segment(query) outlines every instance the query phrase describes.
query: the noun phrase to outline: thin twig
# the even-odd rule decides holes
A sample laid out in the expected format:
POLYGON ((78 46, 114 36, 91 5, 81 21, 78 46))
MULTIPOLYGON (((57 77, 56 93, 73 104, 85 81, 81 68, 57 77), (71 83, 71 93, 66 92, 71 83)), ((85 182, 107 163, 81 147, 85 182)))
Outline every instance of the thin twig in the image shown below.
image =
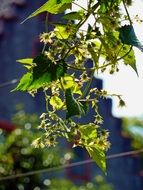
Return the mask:
POLYGON ((131 26, 132 24, 132 23, 128 10, 126 5, 125 0, 123 0, 123 4, 127 15, 128 17, 128 19, 130 23, 131 26))
POLYGON ((74 2, 71 2, 74 4, 87 12, 89 11, 80 5, 74 2))

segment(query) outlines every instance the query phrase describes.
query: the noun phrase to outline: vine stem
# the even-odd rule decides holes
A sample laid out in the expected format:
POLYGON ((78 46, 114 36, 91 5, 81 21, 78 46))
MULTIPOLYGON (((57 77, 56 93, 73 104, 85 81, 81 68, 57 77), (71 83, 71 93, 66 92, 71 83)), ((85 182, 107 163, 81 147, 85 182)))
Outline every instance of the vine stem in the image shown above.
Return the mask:
MULTIPOLYGON (((89 82, 88 82, 82 95, 80 98, 84 98, 88 93, 90 87, 94 76, 95 71, 97 68, 96 66, 95 68, 95 63, 94 63, 94 67, 92 69, 89 82)), ((101 43, 100 47, 97 59, 97 63, 99 60, 102 48, 102 44, 101 43)))
MULTIPOLYGON (((106 94, 106 96, 101 96, 104 98, 112 97, 116 97, 120 99, 121 99, 121 96, 123 95, 113 94, 106 94)), ((96 98, 88 99, 87 99, 81 98, 83 99, 78 99, 79 102, 91 102, 96 100, 96 98)))
POLYGON ((88 71, 86 70, 91 71, 92 71, 96 68, 81 68, 75 67, 69 64, 67 64, 68 67, 75 70, 80 71, 88 71))
POLYGON ((128 52, 121 57, 116 60, 118 61, 122 59, 128 55, 131 51, 132 50, 132 46, 131 46, 128 52))
POLYGON ((45 97, 46 108, 47 114, 49 111, 49 107, 48 103, 49 99, 45 89, 44 88, 44 92, 43 90, 45 97))
POLYGON ((94 6, 90 8, 91 7, 88 7, 88 11, 88 12, 85 19, 80 21, 78 24, 77 30, 85 23, 93 12, 97 9, 100 4, 100 1, 98 1, 94 6), (91 11, 91 10, 92 10, 92 13, 91 11), (90 10, 89 9, 92 9, 90 10))
POLYGON ((78 4, 74 2, 71 2, 74 4, 87 12, 87 10, 85 8, 78 4))
POLYGON ((128 17, 128 19, 130 23, 131 26, 132 24, 132 23, 129 12, 128 11, 125 1, 126 0, 122 0, 123 2, 124 7, 127 15, 128 17))
MULTIPOLYGON (((116 61, 119 61, 125 57, 131 52, 132 48, 132 46, 131 46, 128 52, 123 55, 123 56, 118 58, 116 61)), ((106 67, 112 65, 112 63, 108 63, 108 64, 103 65, 98 68, 99 69, 105 68, 106 67)))

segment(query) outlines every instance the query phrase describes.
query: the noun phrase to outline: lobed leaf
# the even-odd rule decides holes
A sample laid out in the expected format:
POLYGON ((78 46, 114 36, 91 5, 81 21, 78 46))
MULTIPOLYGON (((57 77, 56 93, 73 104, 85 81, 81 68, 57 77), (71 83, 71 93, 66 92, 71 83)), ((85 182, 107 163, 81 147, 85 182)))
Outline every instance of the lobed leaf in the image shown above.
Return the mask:
POLYGON ((79 130, 81 134, 82 138, 86 140, 87 139, 88 140, 89 138, 92 142, 92 139, 96 139, 97 137, 97 130, 95 125, 91 123, 88 124, 79 126, 79 130))
POLYGON ((105 174, 106 172, 106 157, 104 151, 95 146, 85 146, 86 149, 91 157, 102 170, 105 174))
POLYGON ((67 39, 72 35, 74 34, 75 30, 75 25, 71 24, 73 25, 61 24, 53 24, 56 26, 54 30, 57 38, 60 39, 67 39))
POLYGON ((11 91, 14 91, 21 90, 22 91, 26 91, 31 83, 32 81, 32 74, 29 72, 28 72, 24 75, 23 76, 20 81, 16 88, 11 91))
POLYGON ((14 90, 23 90, 21 91, 30 90, 36 90, 40 88, 40 87, 44 87, 46 85, 50 84, 51 82, 56 80, 62 77, 66 72, 66 66, 65 62, 61 60, 56 63, 56 64, 54 63, 44 55, 42 54, 41 54, 37 56, 33 61, 36 65, 33 69, 31 73, 29 72, 23 76, 18 85, 14 90))
POLYGON ((33 58, 26 58, 17 60, 16 61, 24 65, 24 67, 28 68, 26 69, 31 69, 31 68, 33 65, 33 58))
POLYGON ((82 113, 80 104, 76 100, 73 96, 73 94, 71 88, 67 89, 66 88, 65 94, 65 98, 66 102, 67 110, 66 118, 68 119, 69 117, 76 116, 81 116, 82 113))
POLYGON ((122 57, 123 56, 124 63, 127 65, 130 65, 132 68, 137 74, 138 76, 138 73, 136 65, 136 60, 135 55, 133 49, 131 49, 131 47, 127 45, 124 45, 123 49, 119 52, 119 55, 122 57), (127 56, 124 56, 125 55, 127 56))
POLYGON ((46 12, 48 12, 54 14, 62 13, 63 12, 67 9, 71 8, 71 4, 73 0, 49 0, 39 8, 29 16, 22 22, 24 22, 29 19, 36 16, 41 13, 46 12))

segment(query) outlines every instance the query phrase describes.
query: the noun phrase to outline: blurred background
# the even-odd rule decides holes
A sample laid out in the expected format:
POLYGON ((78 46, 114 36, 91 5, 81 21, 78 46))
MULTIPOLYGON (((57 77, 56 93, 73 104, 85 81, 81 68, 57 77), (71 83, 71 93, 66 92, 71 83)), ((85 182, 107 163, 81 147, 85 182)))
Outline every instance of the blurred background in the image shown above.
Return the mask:
MULTIPOLYGON (((5 190, 60 190, 113 190, 143 190, 143 156, 142 152, 143 140, 143 118, 142 114, 143 110, 142 93, 142 69, 140 61, 142 55, 136 50, 140 78, 137 78, 136 74, 128 68, 121 68, 120 72, 114 76, 102 75, 102 79, 97 76, 91 85, 100 89, 104 88, 115 93, 121 93, 127 102, 127 107, 120 111, 117 107, 117 103, 113 104, 111 99, 103 100, 99 102, 100 113, 104 119, 103 127, 110 131, 110 137, 111 147, 108 152, 107 167, 107 176, 105 176, 89 158, 85 151, 79 148, 72 149, 70 144, 63 142, 55 148, 50 148, 36 149, 31 146, 32 141, 41 135, 41 131, 37 129, 39 122, 39 115, 46 110, 44 105, 42 92, 39 92, 34 98, 27 93, 19 92, 10 92, 15 86, 19 79, 25 71, 16 61, 18 59, 36 56, 42 47, 39 41, 39 34, 44 31, 44 25, 45 15, 43 14, 28 21, 23 24, 19 24, 30 14, 46 1, 44 0, 37 1, 33 0, 0 0, 0 91, 0 189, 5 190), (125 94, 122 89, 126 90, 125 94), (132 105, 128 104, 132 101, 132 105)), ((138 0, 131 11, 136 10, 138 13, 142 3, 138 0)), ((59 19, 55 16, 49 15, 50 21, 59 19)), ((139 34, 140 27, 137 27, 139 34)))

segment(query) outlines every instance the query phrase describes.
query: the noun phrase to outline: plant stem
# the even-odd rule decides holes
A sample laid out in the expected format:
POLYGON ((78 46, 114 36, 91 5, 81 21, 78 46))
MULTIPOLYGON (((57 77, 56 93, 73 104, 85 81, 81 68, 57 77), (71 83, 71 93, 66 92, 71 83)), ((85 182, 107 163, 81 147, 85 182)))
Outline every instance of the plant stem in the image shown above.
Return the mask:
POLYGON ((123 4, 127 15, 128 17, 128 19, 130 23, 131 26, 132 24, 132 23, 128 10, 126 5, 125 0, 123 0, 123 4))
POLYGON ((75 70, 80 71, 88 71, 86 70, 91 71, 95 69, 93 68, 81 68, 75 67, 69 64, 67 64, 68 67, 75 70))
POLYGON ((85 8, 78 4, 74 2, 71 2, 74 4, 87 12, 88 10, 85 9, 85 8))
POLYGON ((131 46, 128 52, 121 57, 116 60, 118 61, 122 59, 128 55, 131 51, 132 50, 132 46, 131 46))
POLYGON ((84 20, 82 20, 78 23, 78 25, 77 25, 77 31, 88 19, 90 16, 98 7, 100 5, 100 1, 95 4, 93 7, 90 8, 90 6, 88 6, 87 14, 86 14, 86 18, 84 20), (90 10, 90 9, 92 9, 90 10), (91 11, 91 10, 93 10, 91 11))
POLYGON ((46 108, 47 114, 49 111, 49 105, 48 104, 49 100, 48 102, 49 99, 45 89, 44 88, 44 92, 43 90, 45 97, 46 108))

